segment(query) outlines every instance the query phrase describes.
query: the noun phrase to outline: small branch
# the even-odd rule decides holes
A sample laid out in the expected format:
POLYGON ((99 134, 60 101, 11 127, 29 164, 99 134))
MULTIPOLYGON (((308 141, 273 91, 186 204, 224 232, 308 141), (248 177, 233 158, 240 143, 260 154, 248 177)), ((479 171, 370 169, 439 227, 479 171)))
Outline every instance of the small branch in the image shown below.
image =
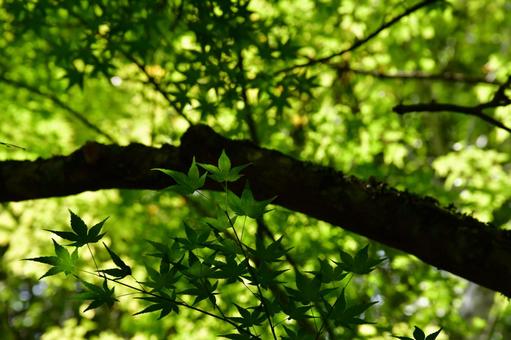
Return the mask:
POLYGON ((251 140, 256 144, 259 145, 260 143, 258 136, 256 125, 253 116, 248 98, 247 92, 245 72, 244 65, 244 60, 241 49, 238 53, 238 66, 240 73, 241 81, 242 97, 244 104, 245 120, 248 126, 251 140))
POLYGON ((511 133, 511 128, 506 126, 501 122, 484 113, 479 105, 474 107, 466 106, 461 106, 453 104, 430 102, 432 103, 427 103, 407 105, 398 105, 393 108, 393 111, 401 115, 408 113, 415 112, 437 112, 448 111, 477 117, 491 124, 507 131, 511 133))
MULTIPOLYGON (((274 235, 262 218, 256 220, 257 226, 257 232, 263 234, 259 237, 264 237, 264 233, 273 242, 278 242, 274 235)), ((301 273, 296 261, 286 249, 279 243, 281 249, 285 251, 285 255, 286 260, 292 267, 295 273, 301 273)), ((306 332, 310 333, 317 332, 310 323, 309 324, 306 320, 298 320, 299 326, 306 332)), ((335 333, 328 323, 326 329, 330 339, 335 339, 335 333)), ((315 303, 317 309, 321 314, 321 307, 315 303)), ((277 296, 281 296, 283 294, 274 294, 277 296)))
POLYGON ((247 261, 247 268, 251 277, 255 284, 258 292, 258 296, 255 296, 260 300, 267 319, 269 323, 272 335, 275 340, 278 339, 276 335, 275 330, 269 310, 266 304, 264 296, 261 289, 261 286, 258 279, 253 267, 252 267, 248 261, 249 257, 245 249, 245 245, 242 242, 236 231, 234 224, 227 211, 224 211, 225 214, 233 231, 236 240, 242 252, 244 257, 247 261))
MULTIPOLYGON (((156 91, 160 93, 165 99, 174 109, 177 113, 179 115, 185 119, 190 125, 193 125, 187 116, 179 109, 175 103, 171 100, 166 91, 163 90, 157 80, 151 75, 147 71, 145 65, 137 60, 137 59, 128 53, 121 49, 118 50, 123 55, 130 61, 134 63, 145 75, 148 79, 148 82, 154 87, 156 91)), ((91 26, 89 22, 83 18, 77 13, 73 11, 70 11, 70 15, 71 14, 82 23, 83 26, 95 31, 95 28, 91 26)), ((94 32, 101 37, 109 42, 111 41, 109 34, 103 34, 99 32, 94 32)), ((103 9, 104 11, 104 7, 100 5, 103 9)))
POLYGON ((189 304, 183 301, 169 299, 163 295, 158 294, 144 289, 138 288, 132 285, 126 283, 119 280, 114 280, 105 276, 104 277, 96 273, 86 272, 86 273, 97 276, 101 278, 120 285, 135 291, 140 294, 144 295, 148 295, 157 298, 165 300, 173 304, 184 307, 214 318, 218 319, 222 321, 230 324, 242 333, 244 333, 252 337, 254 336, 249 330, 245 330, 241 328, 234 322, 228 318, 224 316, 220 316, 189 304))
POLYGON ((469 76, 459 73, 451 73, 449 72, 433 74, 427 73, 420 71, 404 72, 406 71, 398 71, 391 73, 387 73, 371 70, 367 70, 352 68, 348 66, 334 65, 339 72, 351 72, 357 74, 370 76, 381 79, 398 79, 421 80, 441 81, 448 82, 456 82, 470 84, 478 84, 501 85, 498 81, 489 79, 486 77, 479 77, 469 76))
MULTIPOLYGON (((137 60, 136 58, 125 51, 119 48, 119 52, 123 55, 130 61, 134 63, 145 75, 148 79, 148 82, 153 85, 156 91, 162 95, 169 104, 173 107, 177 114, 184 118, 190 125, 194 125, 191 121, 184 113, 171 99, 166 91, 162 89, 159 83, 146 69, 145 65, 137 60)), ((101 37, 110 42, 110 38, 109 34, 103 34, 96 31, 95 27, 92 27, 89 22, 83 18, 77 13, 73 11, 68 9, 73 16, 82 23, 83 26, 88 28, 92 30, 101 37)), ((100 5, 104 11, 105 10, 103 6, 100 5)))
POLYGON ((178 115, 187 121, 190 125, 194 125, 190 119, 184 114, 183 110, 179 108, 176 104, 169 96, 167 92, 163 89, 159 83, 146 69, 145 65, 137 60, 135 57, 123 51, 121 52, 127 59, 135 64, 144 74, 148 79, 149 83, 153 85, 154 89, 163 96, 166 101, 172 106, 178 115))
POLYGON ((493 125, 511 133, 511 128, 485 113, 484 110, 494 108, 506 106, 511 104, 511 99, 505 94, 505 90, 511 86, 511 75, 505 83, 501 84, 490 101, 474 106, 464 106, 446 103, 436 103, 436 102, 405 105, 400 104, 394 107, 393 111, 401 115, 413 112, 437 112, 448 111, 477 117, 493 125))
POLYGON ((9 143, 4 142, 0 142, 0 145, 2 145, 6 147, 15 148, 23 150, 26 150, 26 148, 19 146, 9 143))
POLYGON ((351 46, 345 49, 338 52, 322 58, 316 59, 312 59, 305 63, 301 64, 294 65, 277 71, 276 74, 284 73, 298 68, 302 68, 314 65, 320 63, 325 63, 336 57, 338 57, 355 50, 360 47, 364 45, 381 33, 383 31, 397 23, 402 19, 408 16, 422 8, 432 4, 440 0, 425 0, 407 9, 403 12, 390 20, 384 23, 366 37, 360 40, 356 40, 351 46))
POLYGON ((505 93, 506 90, 511 87, 511 74, 506 81, 502 84, 499 87, 495 93, 492 99, 488 104, 495 104, 495 106, 502 106, 511 104, 511 100, 505 93))
POLYGON ((88 120, 85 116, 69 106, 56 96, 53 94, 45 92, 31 85, 15 80, 8 78, 3 75, 0 75, 0 81, 15 87, 19 88, 24 89, 32 93, 50 100, 56 105, 68 112, 72 116, 79 121, 85 126, 106 138, 110 143, 116 143, 116 140, 110 135, 88 120))

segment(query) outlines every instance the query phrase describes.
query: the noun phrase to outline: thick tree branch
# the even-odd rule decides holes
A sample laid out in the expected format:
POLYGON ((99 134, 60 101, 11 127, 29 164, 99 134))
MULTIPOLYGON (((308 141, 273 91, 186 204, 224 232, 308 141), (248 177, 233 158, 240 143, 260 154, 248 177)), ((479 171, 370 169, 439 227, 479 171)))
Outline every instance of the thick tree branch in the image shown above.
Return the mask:
MULTIPOLYGON (((229 140, 217 134, 207 126, 192 126, 185 134, 179 147, 167 146, 158 149, 136 144, 124 146, 89 143, 68 156, 59 156, 44 160, 26 161, 0 161, 0 202, 14 201, 74 194, 85 191, 114 188, 137 189, 160 189, 171 184, 169 178, 149 169, 159 167, 185 170, 194 155, 199 162, 216 162, 221 150, 225 149, 234 164, 252 163, 245 171, 244 180, 235 184, 233 190, 240 192, 245 180, 249 181, 256 197, 266 198, 278 195, 274 203, 288 209, 306 214, 414 255, 427 263, 465 278, 511 297, 511 238, 507 232, 497 230, 472 218, 440 207, 435 200, 396 190, 376 181, 363 181, 328 168, 293 159, 276 151, 260 148, 249 142, 229 140)), ((207 182, 206 189, 219 190, 223 189, 214 183, 207 182)))

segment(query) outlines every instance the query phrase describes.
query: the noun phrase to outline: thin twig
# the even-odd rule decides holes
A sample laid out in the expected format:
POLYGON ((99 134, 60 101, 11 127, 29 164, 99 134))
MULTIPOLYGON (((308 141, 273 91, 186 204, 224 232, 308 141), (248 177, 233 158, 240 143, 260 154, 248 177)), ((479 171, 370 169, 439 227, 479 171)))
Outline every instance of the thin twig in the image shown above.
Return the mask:
MULTIPOLYGON (((223 321, 230 324, 242 333, 245 333, 253 337, 253 334, 249 331, 242 328, 228 318, 223 316, 220 316, 189 304, 182 300, 181 301, 169 299, 163 295, 157 294, 151 291, 141 289, 134 286, 118 280, 114 280, 105 276, 104 277, 97 273, 84 270, 82 272, 99 277, 106 280, 116 283, 125 287, 133 290, 143 295, 144 294, 157 298, 169 301, 169 302, 198 312, 209 316, 223 321)), ((78 276, 77 279, 81 280, 78 276)))
MULTIPOLYGON (((276 335, 274 326, 271 317, 271 315, 265 301, 265 299, 260 286, 259 281, 253 268, 247 260, 247 268, 256 286, 261 303, 262 306, 265 313, 270 326, 271 331, 274 339, 278 339, 276 335)), ((230 225, 233 230, 234 235, 239 246, 245 258, 245 259, 249 259, 248 255, 244 247, 244 245, 241 241, 237 233, 233 222, 227 211, 224 211, 225 215, 226 215, 230 225)))
POLYGON ((397 23, 402 19, 406 17, 420 9, 427 6, 432 4, 440 0, 425 0, 407 9, 403 12, 390 20, 384 23, 371 33, 363 39, 357 40, 349 47, 336 53, 332 54, 328 56, 317 59, 312 59, 307 62, 302 64, 298 64, 278 70, 275 74, 284 73, 298 68, 302 68, 314 65, 320 63, 325 63, 336 57, 341 56, 358 48, 362 46, 374 38, 380 33, 390 27, 397 23))
MULTIPOLYGON (((256 220, 258 230, 257 228, 258 235, 260 232, 262 237, 266 234, 274 243, 278 241, 277 240, 272 232, 266 224, 262 217, 256 220)), ((285 251, 285 257, 287 262, 292 266, 295 273, 297 274, 301 273, 296 261, 286 249, 283 245, 279 243, 280 248, 285 251)), ((328 323, 326 329, 330 339, 334 339, 335 335, 333 330, 328 323)), ((307 331, 313 326, 304 322, 300 322, 304 320, 299 320, 299 326, 303 328, 307 331)), ((318 310, 321 313, 319 306, 316 306, 318 310)))
MULTIPOLYGON (((244 104, 245 121, 248 126, 251 140, 256 144, 259 145, 259 140, 256 127, 255 121, 254 121, 247 93, 245 72, 244 67, 244 61, 242 53, 242 49, 238 53, 238 62, 237 66, 239 70, 241 79, 241 90, 242 97, 244 104)), ((268 320, 272 334, 274 339, 277 339, 274 326, 269 312, 265 302, 264 297, 255 273, 249 263, 247 261, 247 266, 252 277, 255 281, 256 285, 261 301, 264 310, 268 320)), ((231 225, 235 236, 244 254, 245 258, 249 259, 246 253, 234 227, 231 222, 231 225)), ((229 221, 231 221, 229 215, 227 214, 229 221)), ((260 231, 258 223, 258 232, 260 231)), ((243 236, 243 229, 242 234, 243 236)))
POLYGON ((244 58, 241 49, 238 53, 238 66, 240 74, 241 80, 241 93, 244 104, 245 120, 248 126, 251 140, 256 144, 259 145, 260 143, 257 131, 256 125, 248 98, 246 82, 247 82, 244 66, 244 58))
POLYGON ((76 119, 89 128, 105 138, 112 143, 116 143, 115 139, 110 135, 88 120, 85 116, 74 109, 65 103, 63 101, 53 94, 45 92, 34 86, 25 83, 20 81, 15 80, 5 77, 5 75, 0 75, 0 81, 15 87, 24 89, 32 93, 50 100, 56 105, 60 107, 72 115, 76 119))
POLYGON ((0 145, 7 146, 5 147, 17 148, 22 150, 26 150, 26 148, 19 146, 9 143, 4 142, 0 142, 0 145))
MULTIPOLYGON (((191 121, 169 96, 167 92, 163 89, 161 87, 158 81, 147 71, 146 66, 142 62, 138 61, 135 57, 123 50, 119 48, 119 52, 123 55, 130 61, 134 63, 140 71, 142 71, 147 78, 149 83, 152 84, 156 91, 162 95, 169 104, 173 107, 177 114, 184 118, 190 125, 194 125, 191 121)), ((89 23, 77 13, 73 11, 69 12, 82 23, 86 27, 93 29, 89 23)), ((110 42, 110 35, 97 32, 98 35, 109 42, 110 42)))
MULTIPOLYGON (((328 322, 329 319, 334 309, 334 307, 338 300, 340 296, 341 295, 339 295, 334 303, 328 311, 325 317, 323 318, 322 323, 318 332, 316 336, 315 340, 319 340, 324 327, 329 327, 328 322)), ((343 289, 344 291, 348 285, 353 277, 353 274, 351 274, 351 275, 348 279, 343 289)), ((340 293, 343 294, 343 292, 340 293)))
POLYGON ((139 69, 148 79, 149 83, 153 85, 154 89, 163 96, 166 101, 173 107, 177 114, 187 121, 190 125, 194 125, 192 121, 184 114, 183 110, 179 108, 175 102, 171 99, 166 91, 162 88, 160 84, 147 70, 144 64, 139 61, 133 56, 123 51, 121 52, 125 57, 136 65, 139 69))

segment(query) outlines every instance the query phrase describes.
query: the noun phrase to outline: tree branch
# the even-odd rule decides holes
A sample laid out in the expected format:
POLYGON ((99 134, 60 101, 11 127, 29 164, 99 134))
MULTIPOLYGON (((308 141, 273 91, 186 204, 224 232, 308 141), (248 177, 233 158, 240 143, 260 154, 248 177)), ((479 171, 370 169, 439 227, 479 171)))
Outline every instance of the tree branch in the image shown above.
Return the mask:
POLYGON ((368 70, 353 68, 341 65, 331 65, 341 72, 351 72, 357 74, 370 76, 381 79, 429 80, 433 81, 454 82, 470 84, 478 84, 501 85, 497 80, 492 80, 487 77, 482 77, 468 76, 461 73, 453 73, 449 72, 439 73, 427 73, 420 71, 414 71, 410 72, 402 71, 398 71, 390 73, 381 72, 373 70, 368 70))
MULTIPOLYGON (((328 168, 296 160, 278 152, 258 147, 250 142, 230 140, 217 134, 208 126, 198 125, 190 128, 183 136, 180 147, 166 145, 159 149, 137 144, 125 146, 107 145, 91 142, 69 155, 31 161, 0 161, 0 202, 17 201, 39 198, 70 195, 85 191, 116 188, 133 189, 161 189, 171 184, 169 178, 149 169, 162 167, 180 170, 187 169, 194 155, 198 161, 214 163, 224 148, 234 164, 251 163, 242 180, 234 184, 233 190, 240 193, 246 180, 250 181, 251 187, 257 198, 267 198, 278 194, 275 204, 327 222, 416 256, 425 262, 511 297, 511 239, 509 232, 497 230, 470 217, 440 207, 435 200, 396 190, 376 181, 363 181, 328 168)), ((217 190, 223 189, 218 183, 206 182, 206 189, 217 190)))
POLYGON ((241 93, 244 105, 244 115, 245 121, 249 129, 250 138, 256 145, 260 144, 259 137, 257 132, 256 123, 255 123, 250 104, 248 99, 247 82, 244 66, 244 62, 243 53, 241 49, 238 53, 238 62, 237 66, 240 73, 240 77, 241 93))
POLYGON ((316 59, 312 59, 305 63, 295 65, 279 70, 274 74, 284 73, 298 68, 302 68, 311 66, 320 63, 325 63, 336 57, 338 57, 355 50, 360 47, 364 45, 378 35, 383 31, 397 23, 402 19, 408 16, 422 8, 442 0, 425 0, 407 9, 403 12, 390 20, 384 23, 371 33, 363 39, 357 40, 349 47, 336 53, 332 54, 328 56, 316 59))
MULTIPOLYGON (((127 59, 136 65, 139 70, 147 77, 147 81, 152 85, 157 92, 161 94, 168 103, 176 112, 180 116, 184 119, 191 125, 194 125, 191 121, 182 110, 176 104, 169 96, 167 92, 163 89, 158 81, 147 71, 146 66, 143 62, 138 61, 134 56, 127 52, 122 49, 119 49, 119 52, 127 59)), ((88 21, 81 16, 75 11, 68 9, 71 15, 77 19, 83 26, 89 28, 101 37, 107 41, 111 43, 110 36, 108 33, 103 34, 99 32, 96 32, 96 27, 91 25, 88 21)), ((104 11, 108 12, 101 4, 99 5, 104 11)))
POLYGON ((47 98, 54 103, 54 104, 68 112, 68 113, 87 127, 92 130, 106 138, 109 142, 114 143, 116 142, 114 138, 110 135, 88 120, 85 116, 66 104, 56 96, 53 94, 44 92, 36 87, 25 83, 20 81, 15 80, 8 78, 1 74, 0 75, 0 81, 1 81, 12 86, 26 90, 41 97, 47 98))
POLYGON ((432 103, 427 103, 407 105, 398 105, 393 108, 393 111, 397 113, 402 115, 407 113, 416 112, 441 112, 448 111, 477 117, 491 124, 507 131, 511 133, 511 128, 506 126, 501 122, 486 114, 482 110, 479 105, 474 107, 466 106, 461 106, 453 104, 444 103, 440 103, 430 102, 432 103))
POLYGON ((176 112, 180 116, 188 122, 191 126, 193 123, 186 115, 181 108, 179 108, 175 102, 171 99, 167 92, 163 89, 158 81, 147 71, 146 67, 143 63, 139 61, 133 56, 123 51, 121 51, 124 56, 130 61, 134 63, 137 67, 147 78, 149 83, 153 86, 156 91, 162 95, 167 102, 176 112))
POLYGON ((15 148, 23 150, 26 150, 26 148, 13 144, 4 142, 0 142, 0 145, 11 148, 15 148))
POLYGON ((464 106, 447 103, 436 103, 436 102, 405 105, 400 104, 394 107, 393 111, 401 115, 413 112, 439 112, 448 111, 477 117, 493 125, 511 133, 511 128, 485 113, 484 112, 485 109, 489 109, 506 106, 511 104, 511 99, 505 94, 505 90, 511 86, 511 76, 502 84, 501 84, 490 101, 473 106, 464 106))

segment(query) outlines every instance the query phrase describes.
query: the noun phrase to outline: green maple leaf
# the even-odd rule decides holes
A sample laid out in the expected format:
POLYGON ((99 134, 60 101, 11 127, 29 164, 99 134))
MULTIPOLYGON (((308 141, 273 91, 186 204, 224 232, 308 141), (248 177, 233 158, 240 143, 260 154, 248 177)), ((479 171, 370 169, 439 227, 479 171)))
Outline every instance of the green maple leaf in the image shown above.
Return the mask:
POLYGON ((112 260, 117 267, 118 268, 113 268, 104 270, 100 270, 100 272, 102 272, 114 277, 118 280, 123 278, 126 276, 131 275, 132 272, 130 267, 114 252, 105 244, 103 242, 103 244, 107 250, 112 260))
POLYGON ((175 291, 170 295, 161 291, 160 294, 162 296, 157 296, 141 297, 137 299, 139 299, 151 302, 152 304, 148 306, 142 310, 134 314, 135 315, 143 314, 152 312, 160 310, 160 316, 157 318, 160 319, 164 317, 173 311, 179 313, 178 305, 175 303, 176 297, 175 291))
POLYGON ((81 281, 86 291, 77 295, 76 298, 80 300, 93 300, 89 305, 84 311, 85 312, 89 310, 97 308, 103 305, 112 306, 117 300, 114 295, 115 287, 109 288, 106 279, 105 279, 102 286, 92 284, 85 281, 81 281))
POLYGON ((318 262, 320 262, 320 270, 314 272, 323 283, 329 283, 335 281, 339 281, 346 277, 347 273, 343 273, 342 269, 340 266, 332 267, 327 260, 322 260, 322 259, 318 262))
POLYGON ((64 247, 60 245, 53 239, 54 249, 56 256, 47 256, 32 258, 24 259, 27 260, 47 264, 53 266, 45 274, 40 277, 40 279, 57 274, 63 272, 67 275, 75 273, 76 271, 78 259, 77 248, 70 254, 64 247))
POLYGON ((426 336, 423 330, 416 326, 414 326, 413 338, 412 338, 405 336, 392 336, 395 338, 403 340, 435 340, 440 333, 442 329, 441 327, 438 331, 437 331, 426 336))
POLYGON ((83 90, 85 75, 82 71, 80 71, 75 67, 71 67, 67 69, 66 68, 66 73, 64 77, 68 79, 68 85, 67 89, 69 90, 71 88, 75 85, 78 85, 81 90, 83 90))
POLYGON ((259 201, 255 200, 253 196, 252 192, 248 184, 246 184, 244 189, 240 197, 239 197, 231 191, 227 191, 227 201, 229 206, 237 215, 242 216, 247 216, 256 219, 261 217, 265 213, 270 210, 266 210, 267 205, 271 203, 276 197, 270 199, 259 201))
POLYGON ((341 263, 337 263, 341 269, 345 270, 345 271, 357 274, 367 274, 374 270, 375 266, 379 264, 385 260, 384 258, 369 258, 368 253, 368 245, 367 245, 356 253, 354 257, 347 253, 342 250, 340 250, 341 263))
POLYGON ((199 165, 210 173, 209 177, 216 181, 221 183, 237 181, 241 176, 240 171, 247 167, 249 164, 238 166, 231 168, 231 161, 223 149, 216 166, 211 164, 207 164, 199 163, 199 165))
POLYGON ((214 263, 216 271, 212 273, 211 277, 215 278, 219 278, 226 279, 228 283, 232 283, 238 281, 242 282, 242 276, 248 272, 248 259, 245 259, 238 263, 234 256, 228 256, 225 258, 225 262, 219 261, 215 261, 214 263))
POLYGON ((204 222, 212 228, 217 231, 222 232, 231 227, 231 223, 234 225, 236 221, 237 216, 229 217, 228 218, 224 211, 220 210, 218 210, 216 218, 210 217, 205 217, 203 218, 204 222))
POLYGON ((93 226, 89 230, 84 221, 70 210, 70 224, 72 231, 61 231, 51 230, 45 229, 48 231, 55 234, 64 239, 73 242, 68 246, 80 247, 90 243, 95 243, 99 241, 106 233, 101 233, 101 230, 108 217, 93 226))
POLYGON ((200 175, 196 162, 195 161, 195 156, 189 169, 187 174, 177 171, 168 169, 156 168, 151 170, 159 171, 171 177, 177 184, 167 187, 183 195, 187 195, 192 194, 197 190, 203 187, 206 179, 207 173, 200 175))
POLYGON ((162 291, 164 289, 174 289, 176 284, 181 276, 179 273, 178 267, 175 266, 169 267, 160 266, 160 272, 147 265, 146 266, 147 272, 149 276, 149 280, 144 282, 144 285, 148 286, 156 290, 162 291))
POLYGON ((334 304, 331 307, 326 301, 327 308, 330 312, 331 318, 339 325, 346 327, 350 327, 353 325, 366 324, 370 324, 373 322, 366 321, 359 316, 378 301, 375 301, 348 306, 346 300, 345 293, 345 289, 343 288, 340 294, 337 298, 334 304))

